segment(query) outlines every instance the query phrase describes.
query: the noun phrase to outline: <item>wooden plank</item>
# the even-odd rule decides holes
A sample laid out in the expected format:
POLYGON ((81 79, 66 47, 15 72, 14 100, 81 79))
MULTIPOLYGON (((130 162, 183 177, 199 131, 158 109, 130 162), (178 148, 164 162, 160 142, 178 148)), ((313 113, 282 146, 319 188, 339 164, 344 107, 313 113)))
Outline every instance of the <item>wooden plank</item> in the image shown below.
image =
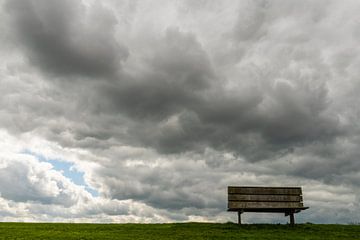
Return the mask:
POLYGON ((255 202, 259 201, 272 202, 302 202, 302 196, 292 195, 251 195, 235 194, 231 194, 229 195, 228 196, 228 200, 231 201, 251 201, 255 202))
POLYGON ((300 187, 235 187, 229 186, 228 189, 228 194, 249 194, 256 195, 254 194, 263 195, 302 195, 302 192, 300 187))
POLYGON ((232 208, 228 208, 227 211, 232 211, 236 212, 240 211, 245 212, 257 212, 274 213, 285 213, 290 211, 288 210, 294 210, 295 213, 297 213, 303 210, 305 210, 309 208, 307 207, 303 207, 299 208, 232 208))
POLYGON ((229 201, 228 204, 228 208, 231 209, 243 209, 250 208, 254 209, 259 208, 302 208, 303 206, 303 204, 299 202, 243 202, 233 201, 229 201))

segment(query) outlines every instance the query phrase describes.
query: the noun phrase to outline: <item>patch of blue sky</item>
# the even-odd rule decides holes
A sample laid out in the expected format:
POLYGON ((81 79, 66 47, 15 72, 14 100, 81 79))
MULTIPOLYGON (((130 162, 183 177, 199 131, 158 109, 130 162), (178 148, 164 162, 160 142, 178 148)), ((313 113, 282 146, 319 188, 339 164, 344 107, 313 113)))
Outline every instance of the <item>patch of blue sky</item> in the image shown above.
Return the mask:
POLYGON ((40 161, 43 162, 47 162, 51 164, 55 170, 60 171, 63 175, 64 176, 71 180, 74 184, 81 186, 83 186, 93 197, 99 196, 99 193, 94 189, 87 184, 84 180, 84 172, 81 172, 76 169, 72 163, 59 159, 48 158, 41 154, 32 151, 28 149, 25 149, 20 153, 30 155, 36 158, 40 161))

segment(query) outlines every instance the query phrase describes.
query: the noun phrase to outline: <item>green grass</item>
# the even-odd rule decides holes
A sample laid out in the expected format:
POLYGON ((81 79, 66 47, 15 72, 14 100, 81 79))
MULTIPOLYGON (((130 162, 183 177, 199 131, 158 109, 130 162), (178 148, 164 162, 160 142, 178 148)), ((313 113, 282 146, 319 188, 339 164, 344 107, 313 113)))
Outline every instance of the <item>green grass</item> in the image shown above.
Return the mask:
POLYGON ((222 224, 214 223, 189 223, 167 224, 72 224, 50 223, 0 223, 0 239, 133 239, 145 239, 149 240, 154 239, 158 240, 165 239, 177 239, 181 240, 192 239, 289 239, 324 239, 328 240, 335 239, 347 239, 351 240, 360 239, 360 225, 331 225, 301 224, 291 227, 287 225, 254 224, 241 226, 231 223, 222 224))

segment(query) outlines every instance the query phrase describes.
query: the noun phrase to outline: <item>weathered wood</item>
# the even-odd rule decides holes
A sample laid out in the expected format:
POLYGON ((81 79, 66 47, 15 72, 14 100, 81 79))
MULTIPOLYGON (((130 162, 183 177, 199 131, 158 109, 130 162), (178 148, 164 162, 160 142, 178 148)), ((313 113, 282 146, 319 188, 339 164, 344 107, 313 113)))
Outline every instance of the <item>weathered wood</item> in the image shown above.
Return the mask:
POLYGON ((242 194, 261 195, 302 195, 302 192, 300 187, 239 187, 229 186, 228 189, 228 194, 242 194))
MULTIPOLYGON (((244 212, 256 212, 273 213, 283 213, 290 210, 289 208, 245 208, 247 209, 239 208, 232 208, 227 210, 227 211, 232 212, 237 212, 241 210, 244 212)), ((292 208, 293 211, 294 209, 294 213, 299 213, 300 211, 308 209, 310 207, 303 207, 301 208, 292 208)), ((290 214, 286 215, 287 216, 290 214)))
POLYGON ((228 186, 228 211, 238 211, 238 221, 241 225, 241 213, 246 212, 281 212, 285 213, 285 216, 290 216, 290 224, 292 227, 295 223, 295 219, 294 214, 299 212, 308 208, 303 206, 303 202, 302 193, 301 187, 242 187, 228 186))
POLYGON ((287 209, 296 208, 302 208, 303 206, 303 204, 299 202, 245 202, 233 201, 229 201, 228 204, 228 208, 231 209, 241 209, 252 208, 252 209, 259 208, 279 208, 284 209, 289 208, 287 209))
POLYGON ((250 201, 254 202, 258 201, 275 202, 302 202, 302 196, 288 195, 252 195, 234 194, 229 194, 228 196, 228 200, 231 201, 250 201))

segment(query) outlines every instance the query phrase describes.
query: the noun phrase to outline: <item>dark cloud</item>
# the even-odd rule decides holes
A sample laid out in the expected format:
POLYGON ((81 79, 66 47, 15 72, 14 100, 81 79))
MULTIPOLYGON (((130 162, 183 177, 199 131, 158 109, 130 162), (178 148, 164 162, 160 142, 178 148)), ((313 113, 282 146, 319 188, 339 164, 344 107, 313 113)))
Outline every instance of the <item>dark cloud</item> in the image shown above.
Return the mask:
POLYGON ((199 161, 184 162, 184 156, 177 156, 178 160, 173 158, 159 159, 155 163, 151 153, 146 151, 142 152, 132 152, 125 149, 116 153, 123 161, 112 161, 98 169, 95 173, 105 195, 119 200, 134 199, 145 203, 155 208, 164 209, 171 211, 176 210, 184 210, 188 208, 201 209, 218 209, 223 207, 223 201, 225 197, 222 189, 214 188, 210 191, 205 191, 202 189, 212 189, 212 183, 208 179, 219 179, 222 174, 216 174, 206 171, 207 167, 199 161), (184 175, 189 176, 184 179, 184 175), (133 164, 130 163, 137 162, 133 164))
MULTIPOLYGON (((129 138, 145 147, 150 146, 163 153, 179 153, 184 151, 201 150, 208 146, 221 150, 227 150, 244 155, 250 159, 264 159, 271 156, 270 152, 275 153, 288 150, 295 146, 310 143, 314 141, 330 140, 342 132, 335 115, 327 114, 328 102, 327 90, 324 85, 313 86, 300 82, 290 83, 292 79, 277 82, 267 89, 261 86, 227 89, 222 85, 227 83, 214 74, 214 67, 212 67, 206 54, 193 36, 171 29, 166 32, 160 51, 150 58, 149 71, 138 78, 121 79, 121 83, 105 85, 98 98, 105 101, 106 109, 124 114, 130 118, 134 123, 128 130, 129 138), (259 153, 255 148, 262 149, 259 153)), ((244 82, 248 79, 238 79, 244 82)))
MULTIPOLYGON (((117 135, 101 126, 104 123, 102 117, 91 116, 91 121, 96 121, 100 126, 96 126, 85 119, 87 126, 85 131, 77 127, 73 129, 75 146, 94 146, 111 137, 139 146, 156 148, 160 153, 180 153, 186 151, 202 151, 208 146, 220 150, 231 151, 244 156, 251 160, 262 160, 289 151, 292 147, 313 142, 331 139, 340 133, 336 117, 324 113, 328 107, 326 86, 313 87, 287 77, 284 81, 278 81, 272 86, 248 85, 248 79, 244 79, 240 76, 237 80, 244 85, 231 88, 227 87, 228 81, 220 74, 216 73, 216 66, 212 65, 210 57, 194 34, 181 31, 176 28, 168 28, 150 51, 138 64, 146 66, 134 74, 124 72, 115 74, 121 67, 119 60, 126 58, 126 50, 120 47, 114 35, 114 28, 116 21, 109 12, 103 14, 103 8, 96 12, 97 24, 85 6, 65 1, 60 3, 52 4, 48 2, 11 1, 7 5, 15 24, 19 40, 29 52, 29 57, 46 72, 52 71, 62 78, 70 74, 89 76, 112 79, 96 85, 89 84, 86 91, 77 100, 79 109, 88 108, 85 104, 95 104, 89 108, 106 115, 118 114, 129 119, 132 123, 126 126, 126 134, 117 135), (99 140, 85 145, 78 141, 89 137, 99 140), (85 95, 92 103, 81 102, 85 95)), ((238 24, 245 27, 245 32, 256 31, 260 24, 245 26, 249 23, 238 19, 238 24)), ((263 11, 255 4, 249 11, 250 15, 259 21, 264 21, 251 11, 263 11)), ((85 87, 80 81, 79 85, 66 86, 76 93, 85 87)), ((115 120, 114 124, 121 124, 115 120)))
POLYGON ((153 54, 145 59, 144 64, 148 66, 148 71, 142 73, 140 77, 125 76, 119 80, 122 82, 115 86, 113 83, 104 87, 101 97, 107 96, 111 108, 117 111, 124 112, 132 118, 140 120, 146 118, 150 119, 161 120, 192 105, 200 104, 202 92, 209 88, 215 78, 211 64, 205 52, 193 34, 183 33, 176 29, 168 29, 159 46, 154 47, 153 54))
POLYGON ((63 75, 67 75, 72 74, 97 77, 114 75, 120 67, 122 60, 126 59, 128 53, 127 49, 119 44, 114 36, 114 27, 116 20, 109 11, 101 7, 97 9, 87 9, 79 2, 67 1, 30 1, 16 0, 7 2, 6 8, 13 21, 20 47, 23 47, 28 53, 29 61, 40 67, 43 71, 63 75))

